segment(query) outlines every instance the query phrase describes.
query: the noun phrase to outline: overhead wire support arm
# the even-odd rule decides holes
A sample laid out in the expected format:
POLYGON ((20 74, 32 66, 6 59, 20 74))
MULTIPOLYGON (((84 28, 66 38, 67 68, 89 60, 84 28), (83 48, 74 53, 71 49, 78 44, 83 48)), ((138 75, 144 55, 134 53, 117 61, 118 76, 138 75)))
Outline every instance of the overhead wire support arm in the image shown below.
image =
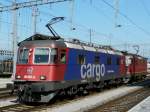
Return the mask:
POLYGON ((29 7, 40 5, 49 4, 62 2, 69 1, 73 1, 71 0, 33 0, 33 1, 18 3, 17 3, 13 5, 8 6, 4 6, 0 7, 0 12, 3 12, 12 10, 16 10, 20 8, 24 8, 29 7))

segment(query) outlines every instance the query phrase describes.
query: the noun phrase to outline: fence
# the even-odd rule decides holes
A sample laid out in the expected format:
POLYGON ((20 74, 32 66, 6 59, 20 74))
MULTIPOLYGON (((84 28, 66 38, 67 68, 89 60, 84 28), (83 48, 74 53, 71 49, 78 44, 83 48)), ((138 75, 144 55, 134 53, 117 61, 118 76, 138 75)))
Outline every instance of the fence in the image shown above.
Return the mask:
POLYGON ((0 74, 4 74, 2 75, 8 74, 12 74, 13 70, 13 52, 12 51, 4 50, 0 50, 0 74))

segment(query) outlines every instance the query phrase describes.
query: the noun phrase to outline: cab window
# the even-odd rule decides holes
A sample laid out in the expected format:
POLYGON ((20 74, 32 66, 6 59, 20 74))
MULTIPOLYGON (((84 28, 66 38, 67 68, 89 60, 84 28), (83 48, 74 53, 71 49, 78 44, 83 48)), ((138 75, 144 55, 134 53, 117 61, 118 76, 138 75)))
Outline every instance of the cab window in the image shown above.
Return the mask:
POLYGON ((20 49, 19 51, 18 60, 18 64, 27 64, 28 62, 29 55, 28 57, 29 53, 29 49, 20 49))
POLYGON ((66 51, 65 50, 61 50, 60 57, 60 63, 64 63, 62 64, 66 63, 66 51))
POLYGON ((50 54, 50 63, 57 63, 57 59, 58 57, 57 53, 57 49, 53 48, 52 47, 50 54))
POLYGON ((49 61, 49 52, 50 52, 49 48, 35 48, 34 57, 34 63, 48 63, 49 61))

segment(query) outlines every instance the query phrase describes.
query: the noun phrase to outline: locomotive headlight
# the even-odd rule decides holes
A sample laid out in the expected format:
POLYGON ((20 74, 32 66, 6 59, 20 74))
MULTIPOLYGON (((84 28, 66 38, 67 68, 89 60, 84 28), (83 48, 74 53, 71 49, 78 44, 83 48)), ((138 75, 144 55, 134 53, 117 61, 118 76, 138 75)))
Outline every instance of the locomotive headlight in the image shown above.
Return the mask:
POLYGON ((21 77, 22 76, 18 75, 17 74, 16 79, 20 79, 21 77))
POLYGON ((40 80, 46 80, 46 76, 42 75, 40 76, 40 80))

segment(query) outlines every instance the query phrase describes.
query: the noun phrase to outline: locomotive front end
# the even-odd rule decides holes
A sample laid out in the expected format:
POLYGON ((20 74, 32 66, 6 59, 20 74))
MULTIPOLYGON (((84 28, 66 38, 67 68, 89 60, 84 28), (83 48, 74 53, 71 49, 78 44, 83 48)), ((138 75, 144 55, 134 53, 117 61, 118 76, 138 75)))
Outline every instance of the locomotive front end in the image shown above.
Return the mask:
MULTIPOLYGON (((18 56, 16 69, 16 73, 14 83, 17 89, 19 102, 20 101, 27 102, 47 102, 51 100, 57 93, 57 91, 59 87, 59 81, 62 81, 63 79, 63 75, 65 68, 64 64, 58 67, 58 58, 60 57, 58 53, 58 47, 56 41, 46 40, 35 40, 33 41, 26 41, 21 43, 18 50, 18 56)), ((65 52, 64 55, 65 57, 65 52)))

